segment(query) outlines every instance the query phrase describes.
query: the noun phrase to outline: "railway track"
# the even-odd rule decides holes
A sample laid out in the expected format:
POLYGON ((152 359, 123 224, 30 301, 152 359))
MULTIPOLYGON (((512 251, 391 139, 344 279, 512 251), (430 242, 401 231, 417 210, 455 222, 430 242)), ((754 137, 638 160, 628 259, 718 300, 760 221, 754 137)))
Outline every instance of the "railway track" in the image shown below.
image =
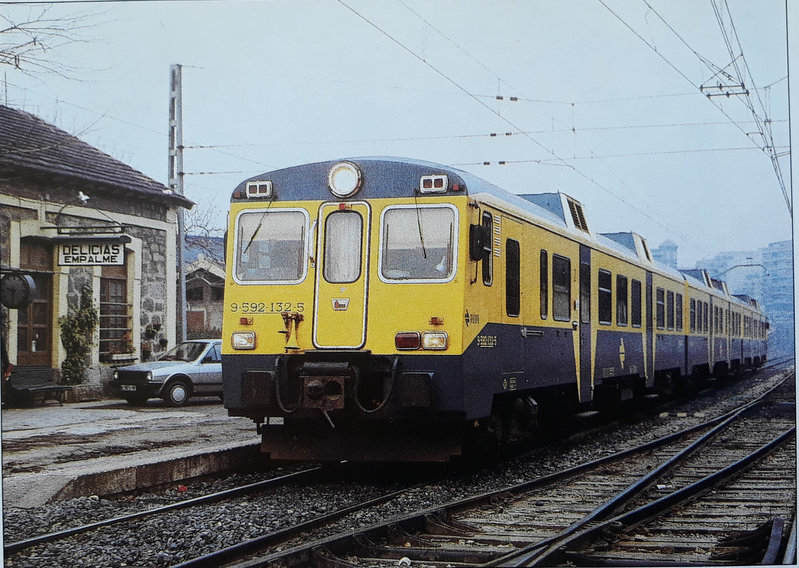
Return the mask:
POLYGON ((322 466, 313 466, 281 476, 209 494, 146 510, 106 519, 92 523, 77 526, 59 531, 35 536, 22 540, 4 544, 3 549, 6 558, 25 549, 97 530, 119 524, 142 520, 178 510, 205 505, 221 501, 281 487, 291 483, 302 482, 318 476, 323 470, 322 466))
MULTIPOLYGON (((609 499, 618 489, 633 482, 634 476, 616 477, 634 470, 640 475, 652 470, 670 455, 670 450, 657 448, 665 443, 682 449, 720 421, 730 417, 730 413, 708 423, 640 448, 629 450, 571 470, 445 508, 440 506, 426 511, 414 522, 411 517, 382 529, 375 527, 376 537, 370 534, 361 538, 384 540, 383 546, 396 549, 404 554, 376 565, 393 565, 407 557, 419 566, 413 544, 430 537, 444 553, 437 553, 455 561, 463 542, 474 541, 469 547, 481 553, 471 559, 481 563, 535 544, 535 539, 502 541, 501 535, 482 541, 460 532, 455 533, 455 544, 446 540, 443 527, 471 527, 474 521, 467 515, 482 515, 490 524, 496 522, 498 510, 509 511, 517 493, 539 487, 539 497, 527 505, 528 514, 543 519, 550 515, 550 535, 557 535, 567 518, 573 525, 590 507, 586 498, 586 487, 602 488, 602 495, 609 499), (570 476, 582 477, 582 484, 575 485, 570 496, 565 488, 565 504, 555 502, 544 486, 570 476), (586 510, 572 518, 565 515, 580 507, 586 510), (591 468, 597 468, 593 485, 588 481, 591 468), (426 535, 427 523, 438 527, 426 535), (475 512, 469 513, 470 507, 483 506, 475 512)), ((231 523, 237 523, 236 515, 243 498, 256 508, 258 503, 269 503, 270 495, 294 491, 299 495, 315 491, 317 480, 330 485, 331 472, 330 468, 309 468, 290 475, 129 515, 124 515, 58 532, 4 545, 5 557, 13 562, 30 550, 31 560, 70 541, 76 550, 89 550, 99 542, 131 542, 141 533, 143 525, 162 516, 161 526, 182 526, 181 511, 203 507, 226 507, 231 523), (292 485, 292 489, 280 489, 292 485)), ((272 522, 277 530, 268 530, 256 538, 246 537, 231 547, 220 546, 215 552, 186 561, 176 566, 219 566, 225 563, 241 563, 241 558, 260 554, 260 559, 244 562, 244 566, 298 563, 276 551, 296 547, 301 558, 298 543, 325 535, 339 533, 343 528, 364 525, 349 521, 367 511, 387 510, 408 511, 413 510, 400 506, 415 489, 436 486, 428 479, 421 484, 408 482, 364 490, 358 499, 327 507, 325 514, 307 514, 302 524, 272 522)), ((568 545, 569 558, 589 558, 600 561, 600 557, 592 554, 601 547, 611 559, 607 536, 616 530, 620 536, 624 532, 615 525, 602 533, 598 548, 587 541, 568 545)), ((313 555, 327 554, 342 545, 318 542, 313 555)), ((670 477, 656 484, 671 488, 677 482, 670 477)), ((793 398, 792 394, 785 396, 781 407, 784 411, 793 398)), ((763 428, 761 424, 742 428, 754 432, 763 428)), ((724 436, 734 439, 730 428, 724 436)), ((763 416, 761 422, 771 420, 771 416, 763 416)), ((174 561, 157 565, 174 565, 174 561)), ((194 516, 206 515, 201 511, 194 516)))
POLYGON ((479 496, 444 507, 434 508, 362 530, 244 559, 221 552, 212 558, 199 558, 180 566, 217 566, 223 561, 237 567, 276 566, 509 566, 548 565, 565 562, 624 564, 681 563, 673 555, 685 551, 688 563, 728 564, 734 548, 745 548, 722 538, 742 534, 749 537, 748 551, 740 551, 739 558, 758 554, 760 546, 755 529, 777 516, 784 526, 793 521, 795 494, 795 446, 793 377, 755 401, 710 422, 627 451, 501 491, 479 496), (761 490, 778 479, 785 489, 768 496, 761 490), (642 511, 656 517, 646 529, 640 529, 642 511), (746 469, 747 473, 732 484, 727 480, 746 469), (683 503, 694 500, 693 511, 683 503), (723 525, 713 514, 729 520, 723 525), (695 540, 685 537, 688 533, 699 535, 695 540))

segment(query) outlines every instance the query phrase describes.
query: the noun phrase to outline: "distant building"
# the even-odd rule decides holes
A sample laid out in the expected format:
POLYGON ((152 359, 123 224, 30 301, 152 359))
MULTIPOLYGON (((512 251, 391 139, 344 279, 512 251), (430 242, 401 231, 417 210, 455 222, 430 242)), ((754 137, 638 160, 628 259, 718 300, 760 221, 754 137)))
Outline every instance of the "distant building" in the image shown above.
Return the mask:
POLYGON ((186 269, 187 333, 189 338, 221 337, 225 271, 223 239, 212 237, 201 237, 188 235, 184 257, 187 262, 186 269))
POLYGON ((66 354, 60 339, 59 318, 78 306, 83 289, 89 289, 100 318, 90 359, 89 382, 99 384, 110 377, 113 364, 139 359, 150 334, 155 352, 175 342, 176 303, 175 272, 177 210, 191 207, 194 203, 170 191, 167 187, 62 130, 30 114, 0 105, 0 252, 2 276, 30 275, 37 291, 29 304, 16 308, 7 307, 10 298, 3 296, 2 323, 10 359, 18 372, 57 375, 66 354))
POLYGON ((697 261, 696 268, 705 268, 712 277, 726 281, 731 293, 748 295, 758 300, 769 318, 770 324, 769 349, 771 357, 792 354, 794 349, 793 260, 793 246, 791 241, 782 241, 769 244, 766 248, 748 251, 724 251, 711 258, 697 261))
POLYGON ((677 253, 678 249, 678 245, 670 240, 666 240, 658 247, 654 249, 651 252, 654 259, 674 268, 678 267, 677 253))
POLYGON ((771 332, 769 342, 769 347, 773 356, 794 354, 795 348, 795 326, 793 247, 793 243, 789 241, 782 241, 769 244, 767 248, 762 249, 762 260, 767 272, 762 299, 762 303, 770 318, 771 332))

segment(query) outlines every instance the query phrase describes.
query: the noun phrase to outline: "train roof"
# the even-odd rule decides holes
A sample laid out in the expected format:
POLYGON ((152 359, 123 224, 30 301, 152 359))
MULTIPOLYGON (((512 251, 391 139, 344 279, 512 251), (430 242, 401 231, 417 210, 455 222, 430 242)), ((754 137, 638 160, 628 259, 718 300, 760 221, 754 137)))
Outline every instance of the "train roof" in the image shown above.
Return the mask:
POLYGON ((546 224, 592 242, 619 255, 650 266, 654 270, 678 280, 684 280, 696 287, 722 294, 734 302, 751 307, 757 307, 756 303, 730 294, 723 282, 712 280, 704 270, 679 270, 653 259, 643 236, 632 232, 598 233, 591 230, 581 203, 562 192, 527 194, 514 194, 468 172, 449 166, 427 161, 396 157, 375 156, 339 159, 299 165, 266 172, 244 180, 233 191, 231 201, 284 201, 345 199, 360 200, 364 199, 456 195, 488 196, 541 220, 546 224), (342 163, 355 165, 358 177, 358 187, 349 195, 331 194, 329 176, 334 168, 342 163), (432 178, 446 176, 445 186, 428 194, 420 191, 423 178, 432 178), (250 187, 268 183, 268 192, 251 192, 250 187))

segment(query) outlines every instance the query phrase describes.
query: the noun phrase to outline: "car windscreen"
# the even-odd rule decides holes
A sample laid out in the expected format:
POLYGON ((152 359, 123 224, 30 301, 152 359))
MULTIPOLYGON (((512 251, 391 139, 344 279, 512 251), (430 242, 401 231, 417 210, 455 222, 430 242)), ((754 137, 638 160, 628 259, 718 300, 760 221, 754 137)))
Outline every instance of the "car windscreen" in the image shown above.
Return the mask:
POLYGON ((207 345, 205 343, 195 342, 185 342, 176 346, 159 358, 159 360, 172 361, 193 361, 200 357, 205 350, 207 345))

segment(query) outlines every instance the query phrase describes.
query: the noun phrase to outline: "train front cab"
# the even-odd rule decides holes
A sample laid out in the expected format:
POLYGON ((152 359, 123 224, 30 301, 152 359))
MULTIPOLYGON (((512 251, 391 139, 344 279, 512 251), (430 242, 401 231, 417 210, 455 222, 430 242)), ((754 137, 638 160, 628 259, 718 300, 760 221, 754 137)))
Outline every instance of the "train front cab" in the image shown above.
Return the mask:
POLYGON ((461 362, 464 284, 468 277, 468 251, 459 235, 468 234, 469 216, 466 198, 427 197, 424 201, 417 199, 375 199, 359 201, 285 202, 259 206, 232 204, 228 256, 229 285, 226 294, 227 315, 223 334, 233 339, 225 354, 224 373, 225 403, 231 415, 249 416, 259 423, 264 450, 279 459, 391 459, 401 454, 406 459, 445 459, 460 452, 460 431, 454 426, 465 417, 461 362), (295 234, 292 245, 286 246, 285 234, 295 234))

